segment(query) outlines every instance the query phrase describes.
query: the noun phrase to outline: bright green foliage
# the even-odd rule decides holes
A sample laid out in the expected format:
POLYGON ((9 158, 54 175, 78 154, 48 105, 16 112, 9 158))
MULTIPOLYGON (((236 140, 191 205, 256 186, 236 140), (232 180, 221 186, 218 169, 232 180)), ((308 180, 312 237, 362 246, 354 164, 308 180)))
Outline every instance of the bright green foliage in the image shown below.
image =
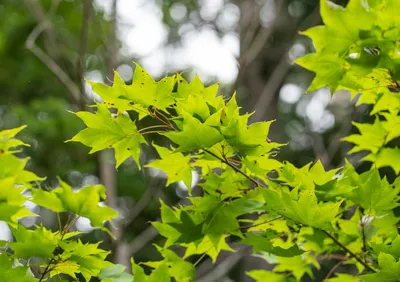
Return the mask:
POLYGON ((349 90, 353 96, 360 93, 357 104, 373 104, 372 113, 375 117, 373 124, 354 123, 359 132, 342 139, 355 145, 349 153, 368 152, 364 160, 372 163, 371 170, 359 174, 348 160, 343 167, 327 171, 319 160, 297 169, 293 164, 273 159, 282 145, 268 140, 270 122, 248 123, 250 113, 241 114, 234 95, 226 102, 218 93, 218 83, 206 88, 197 76, 189 83, 178 74, 166 77, 157 82, 137 64, 132 84, 128 85, 115 73, 113 86, 90 82, 93 89, 104 101, 95 105, 96 113, 82 112, 74 113, 88 126, 70 140, 82 143, 92 148, 90 152, 114 148, 117 167, 131 156, 138 164, 142 144, 147 144, 144 134, 162 135, 163 144, 152 144, 160 158, 143 165, 165 171, 168 185, 182 181, 188 188, 188 206, 169 207, 161 200, 161 220, 151 223, 165 239, 164 246, 155 246, 163 259, 132 264, 133 277, 124 272, 124 267, 105 261, 108 251, 100 249, 97 244, 82 244, 79 232, 68 232, 74 222, 68 222, 55 233, 41 226, 28 230, 18 223, 19 218, 32 215, 23 205, 27 199, 56 213, 67 212, 76 220, 80 216, 89 218, 93 226, 105 230, 103 223, 118 216, 118 212, 98 204, 105 199, 105 188, 100 185, 86 186, 76 192, 60 179, 60 187, 47 191, 40 189, 40 178, 24 169, 27 159, 16 158, 14 146, 26 145, 12 138, 24 127, 0 132, 0 163, 9 165, 0 167, 0 220, 5 220, 12 228, 16 241, 4 244, 11 252, 0 251, 0 270, 26 281, 59 277, 61 273, 76 279, 80 273, 88 282, 93 276, 108 282, 142 281, 146 282, 194 281, 197 262, 208 259, 215 263, 221 252, 234 252, 238 244, 249 246, 254 254, 275 265, 272 271, 252 270, 247 274, 257 281, 300 281, 306 277, 313 279, 313 271, 320 268, 320 261, 333 258, 353 267, 352 275, 332 273, 327 281, 398 281, 400 277, 400 246, 397 211, 400 188, 400 149, 394 146, 400 135, 400 85, 400 57, 398 53, 400 37, 400 18, 396 13, 400 8, 398 0, 351 0, 346 8, 321 0, 321 14, 325 25, 302 32, 313 40, 316 52, 298 59, 297 63, 317 74, 308 91, 327 86, 333 91, 337 89, 349 90), (194 170, 200 177, 201 196, 192 192, 192 175, 194 170), (153 120, 157 124, 143 128, 131 116, 153 120), (379 168, 390 166, 398 178, 392 182, 393 175, 383 175, 379 168), (11 268, 11 257, 25 265, 11 268), (27 264, 39 274, 35 277, 27 271, 27 264), (185 251, 182 257, 175 253, 174 249, 185 251), (42 258, 43 263, 34 262, 29 258, 42 258), (153 269, 149 274, 140 265, 153 269))
POLYGON ((268 279, 268 281, 275 282, 285 282, 294 281, 293 279, 289 279, 283 274, 278 274, 270 271, 262 270, 253 270, 248 272, 247 271, 247 275, 254 279, 257 282, 262 282, 268 279))
POLYGON ((160 146, 154 145, 161 158, 160 160, 156 160, 146 166, 150 167, 157 168, 166 172, 168 180, 166 185, 169 185, 174 182, 183 181, 190 191, 191 190, 192 180, 192 169, 190 164, 191 156, 185 156, 181 153, 177 152, 173 152, 165 148, 160 146))
POLYGON ((87 112, 79 112, 75 114, 82 119, 88 128, 83 130, 73 137, 70 141, 80 142, 92 148, 92 150, 88 153, 92 153, 109 148, 114 148, 115 152, 116 165, 117 167, 130 156, 132 156, 139 166, 140 144, 145 143, 146 142, 142 135, 138 132, 134 124, 127 115, 121 113, 113 117, 104 104, 98 104, 97 106, 98 112, 94 114, 87 112))
POLYGON ((361 92, 358 105, 362 103, 375 104, 371 114, 378 114, 373 125, 354 123, 361 133, 348 136, 343 139, 356 145, 349 153, 353 153, 366 150, 371 152, 364 160, 373 162, 377 168, 389 166, 398 174, 400 170, 400 149, 383 147, 399 135, 399 120, 400 100, 398 79, 400 79, 400 57, 398 51, 398 39, 400 34, 399 17, 392 12, 399 4, 397 0, 369 1, 353 0, 344 8, 329 1, 321 0, 321 15, 325 25, 312 28, 302 33, 312 39, 317 52, 297 59, 298 64, 316 73, 316 75, 308 91, 312 91, 327 86, 333 91, 340 89, 350 90, 353 96, 361 92), (380 121, 379 115, 385 117, 386 121, 380 121))
POLYGON ((132 282, 133 280, 133 276, 125 272, 125 266, 117 264, 106 268, 102 269, 99 275, 99 278, 104 282, 132 282))
POLYGON ((223 137, 219 131, 206 123, 208 122, 203 123, 196 118, 192 116, 186 112, 182 113, 183 120, 182 131, 178 132, 174 132, 164 133, 170 140, 179 145, 178 151, 183 152, 209 148, 223 140, 223 137))
POLYGON ((297 195, 293 195, 296 190, 293 190, 291 194, 284 191, 275 191, 271 190, 265 190, 264 195, 267 206, 273 210, 281 214, 287 218, 308 226, 310 226, 326 230, 332 229, 331 223, 338 213, 338 210, 341 203, 340 201, 335 203, 319 203, 313 191, 309 189, 301 192, 297 195))
POLYGON ((17 281, 26 282, 30 282, 37 281, 29 271, 29 267, 23 266, 12 267, 12 262, 11 262, 7 255, 3 254, 0 254, 0 277, 1 281, 8 282, 13 282, 17 281))
MULTIPOLYGON (((44 281, 48 278, 59 278, 61 274, 77 279, 78 272, 88 281, 93 277, 98 277, 102 269, 113 266, 110 262, 104 261, 109 253, 99 248, 98 244, 84 244, 77 238, 81 232, 68 232, 75 221, 66 223, 59 231, 53 232, 42 226, 37 226, 33 229, 28 229, 18 222, 18 219, 28 216, 37 216, 24 207, 25 202, 29 200, 56 213, 65 212, 71 215, 82 216, 89 218, 93 226, 106 230, 103 226, 103 222, 118 216, 117 212, 107 207, 99 207, 99 202, 105 199, 105 189, 101 185, 85 187, 75 193, 70 186, 60 180, 61 187, 48 192, 41 189, 39 181, 43 179, 24 169, 27 159, 20 159, 13 154, 19 151, 14 148, 24 144, 13 137, 24 127, 13 129, 0 132, 0 146, 2 150, 0 154, 0 219, 9 224, 15 240, 4 245, 0 252, 0 281, 44 281)), ((102 281, 124 281, 122 280, 109 280, 114 277, 108 276, 102 281)), ((127 275, 119 274, 120 279, 127 275)))
POLYGON ((101 201, 105 199, 105 187, 101 185, 92 185, 84 187, 77 192, 74 192, 68 184, 60 180, 61 187, 48 192, 40 189, 36 190, 32 190, 33 197, 33 201, 37 204, 56 212, 64 212, 68 211, 81 216, 86 217, 91 220, 92 227, 103 227, 103 222, 118 216, 120 214, 108 207, 102 207, 97 204, 101 201))
MULTIPOLYGON (((258 281, 299 281, 305 276, 313 277, 312 268, 319 268, 319 257, 344 249, 348 256, 347 264, 355 264, 360 274, 386 267, 377 262, 369 265, 383 251, 390 253, 391 246, 384 243, 397 237, 397 217, 392 213, 398 202, 399 182, 389 183, 385 177, 380 176, 377 168, 389 165, 397 172, 395 148, 384 147, 399 136, 397 111, 393 106, 393 96, 388 89, 384 94, 368 92, 366 101, 378 105, 373 109, 378 115, 373 125, 355 123, 360 132, 344 139, 357 145, 350 152, 371 151, 365 159, 374 162, 374 169, 359 175, 348 161, 344 167, 326 171, 320 161, 298 168, 289 163, 281 162, 272 158, 282 145, 268 140, 268 133, 271 122, 261 122, 248 125, 249 114, 240 114, 234 94, 226 104, 221 97, 216 95, 217 85, 205 88, 197 76, 189 84, 178 74, 162 79, 159 83, 154 81, 137 65, 132 85, 125 85, 117 75, 113 87, 92 84, 105 103, 97 105, 97 114, 77 113, 81 118, 85 115, 108 117, 103 124, 96 122, 97 128, 102 131, 108 130, 111 118, 107 108, 114 108, 116 118, 132 111, 140 117, 148 116, 161 124, 138 130, 135 123, 126 122, 126 130, 133 130, 139 136, 149 133, 163 135, 171 141, 167 146, 153 145, 160 158, 145 165, 165 171, 167 178, 167 186, 183 180, 189 190, 190 205, 171 208, 161 201, 161 221, 152 224, 166 240, 163 247, 156 247, 164 259, 160 261, 141 263, 153 269, 148 276, 139 265, 133 264, 133 276, 140 281, 193 281, 194 267, 190 262, 194 255, 208 256, 214 263, 222 251, 234 252, 235 242, 252 246, 253 252, 278 265, 271 272, 253 270, 248 274, 258 281), (201 181, 199 185, 203 190, 203 196, 191 196, 192 171, 199 173, 201 181), (172 246, 184 248, 185 252, 182 258, 170 250, 172 246), (387 97, 380 103, 376 103, 380 97, 387 97), (247 219, 250 214, 257 217, 251 220, 247 219)), ((353 23, 347 33, 334 37, 338 45, 326 44, 326 39, 343 29, 343 25, 359 11, 362 20, 371 25, 368 12, 355 0, 348 8, 351 12, 322 0, 322 13, 328 27, 318 27, 304 33, 314 38, 317 52, 298 61, 318 73, 310 89, 315 89, 328 85, 333 89, 344 88, 358 92, 369 83, 370 75, 387 81, 392 78, 381 68, 364 69, 360 62, 353 62, 346 47, 358 40, 360 23, 353 23)), ((82 143, 100 149, 91 140, 92 136, 81 135, 93 126, 87 124, 88 128, 77 134, 82 143)), ((112 139, 103 149, 121 141, 112 139)), ((353 276, 337 276, 351 281, 353 276)), ((139 157, 140 141, 136 147, 139 157)), ((368 36, 362 33, 363 40, 368 36)))

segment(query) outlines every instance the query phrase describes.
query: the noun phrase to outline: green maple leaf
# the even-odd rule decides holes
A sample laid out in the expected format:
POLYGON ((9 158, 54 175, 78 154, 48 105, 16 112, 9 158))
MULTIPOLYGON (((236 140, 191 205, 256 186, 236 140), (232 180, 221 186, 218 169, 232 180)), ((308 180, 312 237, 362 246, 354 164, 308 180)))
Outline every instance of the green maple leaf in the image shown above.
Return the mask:
POLYGON ((133 280, 133 276, 125 271, 126 267, 124 265, 116 264, 109 267, 103 268, 99 274, 98 278, 100 278, 102 282, 132 282, 133 280))
POLYGON ((395 258, 391 255, 383 252, 379 254, 378 259, 379 266, 380 270, 378 273, 364 275, 357 277, 363 281, 368 282, 382 281, 389 282, 394 282, 399 281, 400 277, 400 261, 396 262, 395 258))
POLYGON ((369 29, 375 22, 375 15, 369 12, 366 6, 369 4, 360 5, 359 1, 351 1, 346 8, 326 0, 320 0, 321 10, 321 16, 325 25, 311 28, 301 34, 306 35, 311 38, 317 51, 326 50, 333 53, 345 53, 354 42, 358 40, 360 31, 369 29), (357 16, 357 21, 353 20, 357 16))
POLYGON ((193 117, 189 114, 185 112, 182 113, 183 119, 183 130, 179 132, 174 132, 162 133, 175 143, 179 145, 177 152, 188 152, 200 149, 206 149, 211 147, 224 139, 218 130, 210 126, 200 122, 199 120, 193 117))
POLYGON ((175 103, 173 96, 171 96, 175 81, 175 76, 166 77, 158 82, 155 82, 153 78, 142 68, 138 64, 134 64, 136 65, 134 73, 133 80, 132 84, 124 87, 126 91, 124 93, 127 99, 133 101, 133 102, 146 107, 153 106, 161 110, 165 110, 169 106, 175 103))
POLYGON ((179 257, 176 253, 170 250, 156 246, 158 250, 164 258, 169 268, 169 275, 174 278, 175 278, 176 281, 189 282, 193 281, 195 276, 195 268, 192 263, 185 261, 184 258, 179 257))
POLYGON ((281 257, 291 257, 300 255, 304 253, 304 251, 300 249, 297 245, 292 245, 290 248, 286 249, 279 247, 275 246, 271 243, 269 238, 264 236, 251 233, 248 233, 245 239, 241 240, 241 243, 253 246, 253 252, 255 253, 261 251, 262 251, 281 257))
POLYGON ((58 262, 52 267, 49 275, 50 277, 51 278, 58 275, 63 274, 69 275, 71 277, 77 279, 75 274, 80 272, 80 267, 76 262, 72 261, 60 261, 62 262, 58 262))
POLYGON ((298 199, 293 199, 291 195, 284 191, 274 191, 270 189, 268 190, 263 190, 264 196, 267 206, 278 212, 282 215, 296 222, 325 230, 331 230, 332 226, 331 223, 338 213, 338 210, 341 204, 341 201, 336 203, 330 202, 318 202, 317 198, 313 190, 311 189, 300 191, 298 199))
POLYGON ((192 178, 192 169, 190 163, 191 158, 190 155, 185 156, 179 152, 174 152, 166 148, 157 145, 153 145, 156 149, 161 159, 160 160, 156 160, 145 166, 159 169, 163 171, 167 174, 167 186, 171 184, 176 182, 183 181, 188 188, 191 194, 192 178))
POLYGON ((182 101, 178 101, 176 107, 177 111, 179 114, 186 113, 198 118, 201 122, 205 122, 210 116, 210 109, 206 101, 203 96, 197 95, 189 95, 186 100, 182 101))
POLYGON ((349 154, 365 150, 371 151, 373 153, 377 153, 380 148, 385 144, 385 140, 388 133, 384 127, 381 121, 377 118, 373 124, 352 123, 359 129, 360 134, 353 134, 342 139, 343 140, 355 144, 355 145, 349 152, 349 154))
POLYGON ((234 117, 234 115, 227 125, 221 127, 221 132, 224 136, 227 142, 234 147, 240 152, 244 154, 251 155, 255 152, 259 153, 257 148, 262 147, 262 144, 267 143, 267 138, 270 126, 273 121, 265 122, 256 122, 247 127, 247 122, 249 115, 240 116, 234 117))
POLYGON ((241 198, 228 202, 220 202, 216 205, 211 205, 206 213, 207 217, 204 223, 203 230, 203 234, 210 234, 217 235, 230 233, 240 237, 242 237, 242 235, 237 217, 245 214, 249 214, 261 211, 263 210, 264 203, 245 198, 241 198))
POLYGON ((179 243, 190 243, 198 240, 202 238, 203 238, 202 229, 202 225, 200 224, 195 224, 192 219, 189 213, 183 210, 180 214, 180 222, 178 223, 169 223, 169 225, 175 229, 181 234, 177 240, 176 242, 179 243))
POLYGON ((318 160, 310 169, 311 163, 309 163, 301 168, 297 168, 292 164, 286 161, 285 164, 278 172, 278 180, 282 181, 291 186, 292 187, 296 187, 300 185, 304 186, 306 190, 307 189, 314 189, 315 184, 321 186, 332 181, 337 172, 340 168, 327 171, 326 172, 320 160, 318 160))
POLYGON ((90 281, 91 277, 97 277, 101 273, 102 269, 110 267, 114 264, 105 260, 110 252, 103 250, 98 247, 100 243, 92 244, 88 243, 84 244, 79 240, 76 241, 61 241, 60 246, 64 252, 60 255, 61 261, 68 261, 72 263, 76 263, 79 267, 78 273, 79 273, 84 277, 86 281, 90 281))
POLYGON ((392 255, 394 258, 399 259, 400 257, 400 237, 398 234, 395 239, 392 241, 390 245, 385 244, 383 243, 379 244, 373 243, 372 246, 376 254, 380 254, 381 252, 392 255))
MULTIPOLYGON (((400 122, 400 118, 395 114, 397 110, 400 106, 400 99, 399 94, 391 93, 387 87, 380 87, 378 93, 381 95, 376 95, 377 100, 373 100, 374 107, 370 113, 372 115, 378 113, 386 117, 387 121, 391 118, 394 122, 387 127, 387 130, 390 131, 392 130, 396 132, 400 135, 399 131, 398 126, 400 122), (390 113, 381 112, 386 110, 389 110, 390 113)), ((390 86, 390 80, 385 84, 390 86)), ((364 92, 362 96, 366 95, 364 92)))
POLYGON ((265 270, 252 270, 245 273, 252 278, 257 282, 264 282, 267 276, 269 282, 286 282, 293 281, 293 279, 287 278, 286 275, 282 274, 280 274, 265 270))
POLYGON ((4 178, 13 177, 16 184, 22 184, 28 186, 29 182, 38 181, 43 181, 45 178, 38 177, 37 175, 29 171, 23 170, 30 158, 21 159, 11 154, 0 154, 0 163, 8 165, 0 166, 0 178, 4 178))
POLYGON ((207 234, 201 241, 200 243, 192 243, 188 244, 184 257, 185 258, 189 257, 196 254, 207 254, 211 259, 214 264, 218 256, 221 251, 224 250, 233 252, 234 251, 226 242, 226 238, 230 235, 225 235, 221 234, 217 235, 207 234))
POLYGON ((139 120, 150 114, 146 107, 143 105, 137 104, 130 100, 126 98, 127 89, 125 88, 127 87, 125 83, 115 70, 114 72, 113 86, 109 86, 103 83, 87 81, 91 86, 93 91, 102 98, 105 106, 109 108, 113 108, 117 109, 121 113, 127 111, 133 110, 139 114, 139 120))
POLYGON ((196 96, 200 96, 207 101, 212 103, 216 96, 219 88, 219 83, 206 87, 205 88, 197 73, 190 84, 185 81, 180 74, 176 74, 177 87, 177 91, 176 95, 178 99, 187 99, 190 95, 196 96))
POLYGON ((341 85, 355 89, 359 89, 360 87, 356 80, 350 75, 345 76, 350 69, 350 65, 345 59, 348 54, 357 52, 355 49, 360 40, 360 32, 366 30, 374 24, 375 14, 371 13, 368 8, 363 5, 357 4, 358 1, 351 1, 346 9, 329 1, 320 0, 321 12, 321 16, 325 25, 314 27, 302 33, 312 39, 317 52, 313 54, 309 54, 296 60, 296 63, 311 71, 317 73, 307 92, 310 92, 326 86, 330 88, 332 93, 341 85), (353 21, 356 16, 358 21, 353 21))
POLYGON ((68 211, 87 218, 90 219, 92 226, 101 228, 101 229, 106 230, 102 223, 120 215, 117 212, 110 208, 105 206, 99 206, 100 200, 105 199, 105 188, 101 185, 92 185, 84 187, 77 192, 74 192, 68 184, 59 179, 61 187, 55 189, 50 192, 38 189, 32 190, 33 198, 33 202, 41 206, 49 209, 55 212, 64 212, 68 211))
POLYGON ((132 264, 132 272, 134 277, 134 281, 147 282, 171 282, 171 278, 169 274, 169 271, 168 264, 164 262, 160 263, 157 263, 157 265, 156 269, 152 271, 151 275, 146 275, 142 267, 141 267, 135 263, 132 258, 131 262, 132 264))
POLYGON ((16 242, 9 242, 10 247, 14 252, 14 256, 18 258, 27 258, 32 257, 49 258, 53 256, 52 254, 59 241, 60 240, 56 238, 56 234, 46 229, 42 226, 37 228, 33 230, 28 230, 22 226, 18 226, 18 228, 12 231, 14 236, 15 236, 16 242))
POLYGON ((381 180, 378 170, 373 169, 360 175, 359 184, 357 188, 352 190, 348 196, 351 200, 365 209, 371 209, 377 211, 385 211, 393 209, 399 205, 397 202, 399 198, 398 194, 400 190, 400 186, 394 187, 391 186, 386 179, 381 180))
POLYGON ((30 272, 30 271, 29 267, 21 266, 14 267, 6 254, 2 253, 0 255, 0 280, 4 282, 16 282, 14 281, 23 282, 31 282, 38 281, 38 280, 34 278, 30 272))
POLYGON ((246 156, 244 160, 243 158, 243 163, 248 170, 249 170, 259 177, 263 177, 265 179, 266 174, 271 171, 274 170, 278 170, 281 166, 282 168, 283 164, 277 160, 271 158, 270 159, 268 155, 263 155, 265 156, 246 156))
POLYGON ((244 190, 248 190, 250 184, 248 179, 242 175, 237 173, 233 169, 229 169, 224 171, 221 175, 215 173, 211 173, 203 178, 207 181, 204 183, 200 184, 202 188, 206 191, 211 195, 215 196, 219 196, 223 199, 234 197, 241 197, 244 190))
POLYGON ((125 114, 119 114, 113 118, 106 105, 101 104, 97 104, 97 113, 93 114, 88 112, 80 112, 74 113, 86 123, 87 128, 82 130, 71 139, 66 141, 80 142, 85 145, 92 148, 89 153, 92 153, 112 147, 115 151, 116 167, 117 167, 124 161, 131 156, 140 167, 139 159, 140 153, 140 144, 146 144, 146 142, 142 135, 139 133, 134 122, 125 114))
POLYGON ((180 210, 174 211, 169 207, 161 200, 160 199, 161 207, 161 215, 162 223, 160 222, 152 222, 152 224, 158 231, 161 235, 167 238, 166 243, 165 241, 164 247, 166 248, 172 245, 178 240, 181 235, 176 229, 169 225, 170 223, 174 223, 178 224, 181 222, 180 219, 180 210))
POLYGON ((0 179, 0 220, 4 221, 13 227, 17 227, 18 219, 29 216, 37 216, 22 205, 29 199, 21 194, 26 189, 23 187, 15 187, 15 178, 9 177, 0 179))
POLYGON ((11 148, 14 148, 20 146, 31 146, 28 144, 26 144, 19 140, 14 138, 19 132, 25 128, 27 127, 25 126, 21 126, 19 127, 0 131, 0 150, 1 154, 7 154, 19 152, 19 150, 11 150, 11 148))
POLYGON ((318 89, 329 86, 332 93, 337 89, 346 73, 346 68, 350 68, 349 67, 348 63, 335 54, 327 54, 313 53, 302 57, 296 60, 296 63, 304 68, 309 70, 315 72, 316 75, 311 84, 307 90, 307 92, 311 92, 318 89))
POLYGON ((279 257, 278 260, 278 265, 274 267, 274 272, 281 272, 290 271, 297 281, 301 281, 299 280, 306 274, 307 274, 312 278, 313 278, 313 274, 311 269, 309 266, 310 263, 315 264, 313 265, 318 266, 318 262, 313 258, 309 258, 300 256, 296 256, 292 257, 279 257))
MULTIPOLYGON (((387 121, 383 124, 388 134, 385 140, 385 144, 396 138, 400 137, 400 117, 396 111, 388 113, 384 112, 379 114, 383 116, 384 116, 387 121)), ((396 108, 400 108, 399 104, 396 108)), ((399 98, 398 95, 395 97, 399 98)))
POLYGON ((237 235, 241 235, 239 231, 240 229, 239 223, 236 217, 243 212, 236 213, 235 208, 224 202, 218 205, 215 209, 210 212, 205 222, 203 229, 203 233, 216 234, 232 233, 236 233, 237 235))
POLYGON ((373 162, 376 168, 387 167, 392 167, 396 174, 399 174, 400 170, 400 148, 395 147, 397 148, 383 148, 375 155, 371 154, 362 159, 365 161, 369 161, 373 162))

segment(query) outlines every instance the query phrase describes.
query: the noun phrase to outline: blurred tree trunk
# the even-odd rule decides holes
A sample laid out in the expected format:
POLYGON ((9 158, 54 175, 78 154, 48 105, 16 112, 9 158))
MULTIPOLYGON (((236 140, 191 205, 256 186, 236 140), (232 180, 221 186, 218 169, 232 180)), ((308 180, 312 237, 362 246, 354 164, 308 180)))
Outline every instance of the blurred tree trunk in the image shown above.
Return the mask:
MULTIPOLYGON (((112 149, 107 149, 99 153, 100 179, 102 184, 106 187, 107 199, 108 205, 112 208, 118 210, 118 198, 116 178, 116 172, 114 160, 114 155, 112 149)), ((107 44, 106 55, 105 60, 107 63, 106 84, 113 85, 114 70, 117 66, 118 51, 117 30, 117 0, 113 0, 111 7, 111 22, 110 26, 111 30, 109 40, 107 44)), ((112 262, 126 266, 126 270, 129 271, 130 265, 129 254, 124 250, 123 233, 123 227, 117 222, 113 222, 110 227, 115 237, 114 241, 111 238, 111 246, 112 262)), ((89 1, 91 0, 84 0, 89 1)))

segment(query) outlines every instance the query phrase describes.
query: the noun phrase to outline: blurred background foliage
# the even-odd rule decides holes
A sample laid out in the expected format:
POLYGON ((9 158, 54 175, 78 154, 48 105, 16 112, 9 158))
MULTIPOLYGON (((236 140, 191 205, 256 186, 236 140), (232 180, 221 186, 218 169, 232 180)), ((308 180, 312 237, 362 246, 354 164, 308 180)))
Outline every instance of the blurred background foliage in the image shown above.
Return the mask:
MULTIPOLYGON (((369 119, 366 107, 353 108, 355 103, 346 92, 338 92, 332 98, 327 88, 303 96, 313 75, 292 63, 294 59, 313 50, 311 42, 297 32, 321 23, 317 0, 82 0, 1 0, 0 6, 0 129, 15 127, 25 124, 29 127, 21 133, 21 139, 32 145, 22 154, 30 156, 29 169, 46 178, 45 186, 57 187, 56 175, 66 180, 77 189, 87 184, 103 182, 108 190, 109 204, 121 211, 122 217, 116 222, 117 241, 112 242, 102 233, 92 232, 88 220, 78 220, 76 228, 87 233, 83 240, 104 240, 103 247, 115 251, 110 259, 129 266, 129 257, 134 256, 136 262, 157 259, 157 252, 151 243, 161 243, 162 239, 148 222, 159 217, 159 198, 169 205, 184 203, 187 187, 181 183, 165 189, 166 179, 160 171, 146 169, 140 170, 132 161, 127 161, 115 172, 111 152, 88 155, 88 149, 77 143, 64 143, 83 127, 82 123, 68 111, 83 109, 97 98, 83 78, 112 84, 112 70, 116 69, 127 83, 131 83, 134 66, 131 61, 137 61, 156 78, 178 71, 190 80, 196 72, 208 84, 222 80, 220 94, 230 97, 236 88, 238 101, 244 113, 256 111, 251 121, 276 119, 269 136, 273 141, 288 143, 277 157, 300 166, 319 158, 327 168, 340 166, 350 145, 338 141, 353 130, 350 121, 369 119)), ((240 273, 247 269, 268 267, 263 260, 241 255, 235 256, 222 255, 218 263, 228 262, 218 269, 205 259, 198 267, 198 281, 252 281, 240 273)), ((143 164, 155 158, 157 153, 144 146, 141 158, 143 164)), ((43 222, 30 221, 25 224, 45 224, 57 228, 54 219, 46 217, 46 211, 42 210, 43 222)), ((0 238, 12 240, 6 226, 1 224, 0 238)), ((316 274, 316 281, 330 268, 323 266, 316 274)), ((348 159, 357 166, 361 155, 355 155, 348 159)), ((39 212, 39 207, 32 206, 33 211, 39 212)), ((335 1, 344 5, 347 1, 335 1)))

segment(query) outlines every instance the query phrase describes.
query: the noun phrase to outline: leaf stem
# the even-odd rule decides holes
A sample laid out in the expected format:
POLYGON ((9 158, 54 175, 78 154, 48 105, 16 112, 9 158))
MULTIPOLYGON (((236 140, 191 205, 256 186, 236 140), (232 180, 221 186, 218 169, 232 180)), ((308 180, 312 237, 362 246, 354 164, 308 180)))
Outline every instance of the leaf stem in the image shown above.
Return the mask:
POLYGON ((61 234, 62 232, 62 227, 61 222, 60 215, 58 212, 56 213, 58 222, 59 233, 61 234))
POLYGON ((374 269, 365 262, 349 249, 344 245, 337 240, 333 235, 328 232, 324 230, 321 230, 322 232, 335 242, 335 244, 336 244, 348 253, 349 253, 349 255, 353 257, 366 268, 371 271, 376 273, 376 270, 374 269))
POLYGON ((168 121, 169 121, 169 118, 167 117, 161 112, 156 108, 155 107, 154 112, 155 112, 159 114, 168 121))
POLYGON ((266 186, 260 183, 256 180, 250 176, 245 173, 241 170, 233 165, 228 161, 227 160, 220 157, 207 149, 203 149, 203 151, 204 151, 216 158, 230 167, 238 173, 242 175, 256 185, 264 188, 268 188, 266 186))
POLYGON ((46 266, 46 267, 39 280, 39 282, 42 282, 45 276, 49 271, 49 268, 51 264, 54 260, 54 257, 52 257, 49 261, 47 265, 46 266))
POLYGON ((255 227, 265 224, 278 220, 284 218, 283 216, 280 216, 273 218, 260 223, 254 224, 247 226, 243 226, 239 228, 241 229, 251 228, 255 227))
POLYGON ((200 257, 193 265, 195 267, 199 264, 201 260, 205 257, 206 253, 203 253, 200 257))
POLYGON ((161 134, 159 133, 169 132, 167 131, 161 131, 153 130, 155 131, 150 131, 142 133, 140 134, 143 135, 154 133, 161 134))
POLYGON ((159 128, 170 128, 166 125, 153 125, 155 126, 150 126, 143 128, 139 129, 137 132, 139 133, 148 129, 159 128))
POLYGON ((159 117, 158 117, 156 113, 158 112, 159 113, 155 108, 152 113, 152 116, 159 121, 165 125, 173 130, 175 130, 175 129, 169 122, 165 121, 159 117))

